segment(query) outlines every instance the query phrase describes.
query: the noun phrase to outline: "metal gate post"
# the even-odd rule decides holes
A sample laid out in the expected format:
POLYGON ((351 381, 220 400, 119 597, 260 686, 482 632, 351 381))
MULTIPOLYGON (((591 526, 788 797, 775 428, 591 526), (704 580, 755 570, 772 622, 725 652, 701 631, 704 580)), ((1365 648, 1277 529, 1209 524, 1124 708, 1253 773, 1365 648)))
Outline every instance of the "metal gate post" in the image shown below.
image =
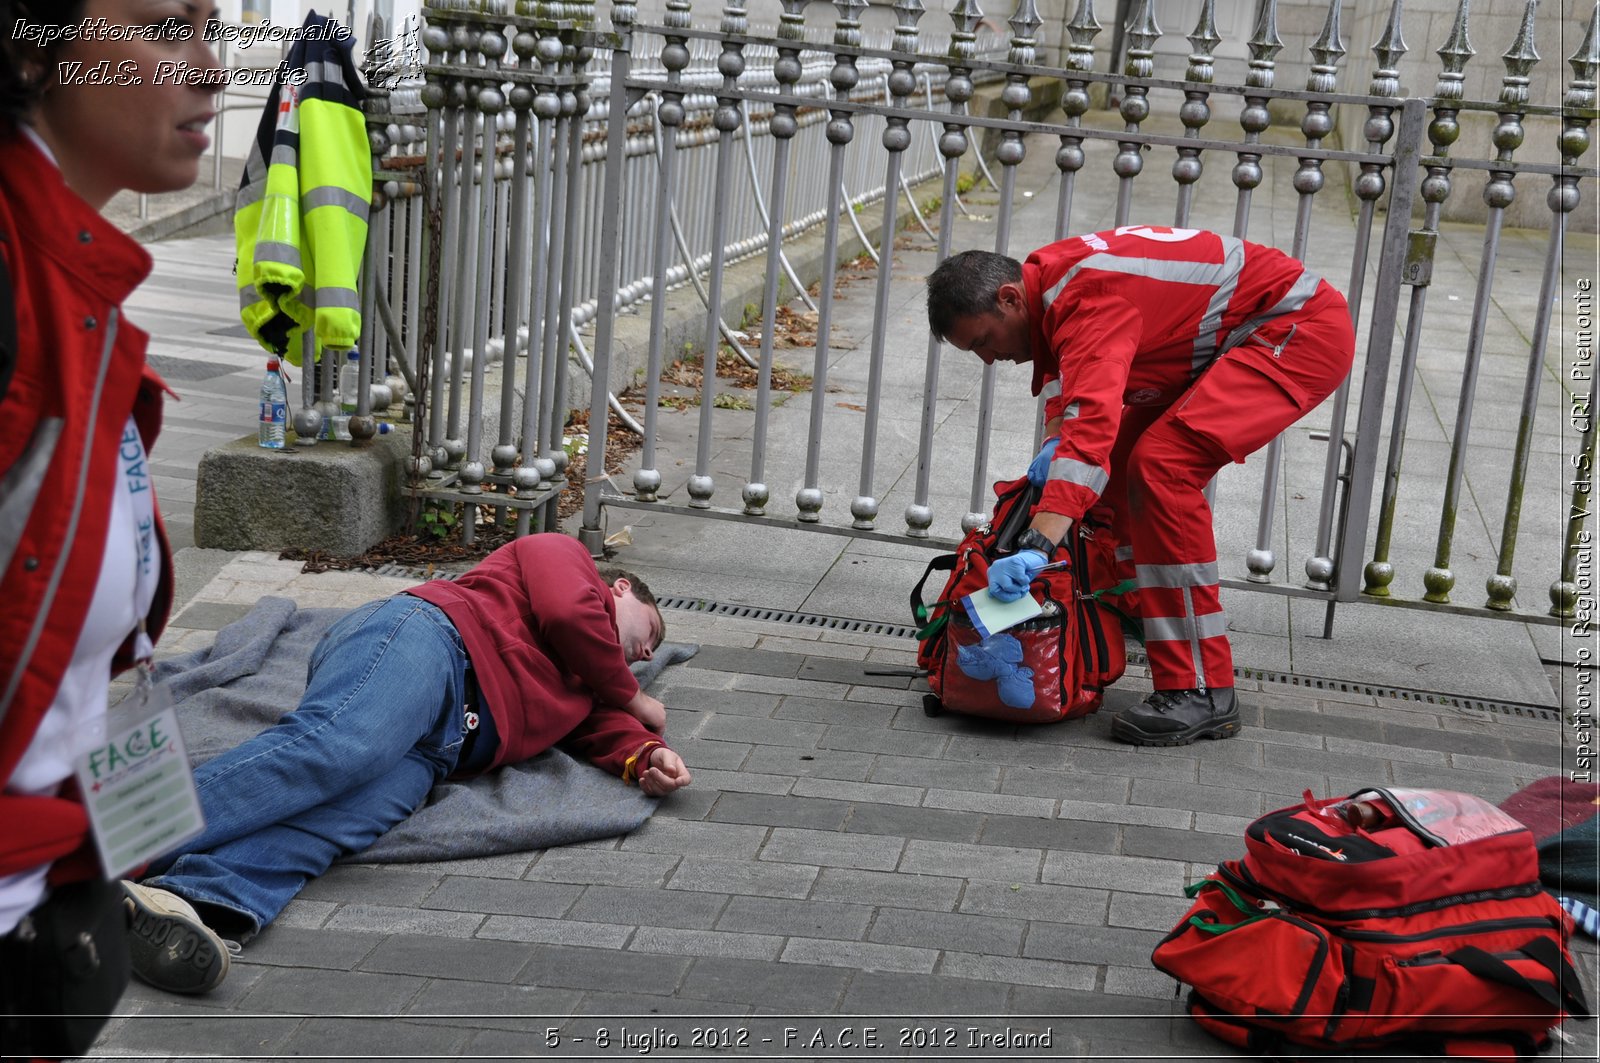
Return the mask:
POLYGON ((1386 389, 1402 287, 1401 277, 1411 221, 1411 211, 1425 128, 1426 106, 1422 99, 1410 98, 1400 107, 1401 115, 1393 159, 1392 190, 1383 235, 1357 425, 1349 505, 1334 556, 1342 560, 1337 574, 1336 601, 1349 602, 1359 599, 1362 569, 1348 560, 1363 557, 1377 464, 1386 389))
MULTIPOLYGON (((610 14, 616 38, 611 47, 610 96, 607 126, 607 163, 604 186, 605 209, 602 216, 600 271, 590 407, 587 482, 584 487, 583 518, 578 538, 594 558, 603 556, 604 536, 600 524, 600 494, 605 483, 604 468, 607 438, 609 377, 617 302, 620 248, 620 229, 628 105, 627 81, 631 70, 631 29, 636 8, 630 0, 619 0, 610 14)), ((708 355, 708 365, 714 367, 714 353, 708 355)))

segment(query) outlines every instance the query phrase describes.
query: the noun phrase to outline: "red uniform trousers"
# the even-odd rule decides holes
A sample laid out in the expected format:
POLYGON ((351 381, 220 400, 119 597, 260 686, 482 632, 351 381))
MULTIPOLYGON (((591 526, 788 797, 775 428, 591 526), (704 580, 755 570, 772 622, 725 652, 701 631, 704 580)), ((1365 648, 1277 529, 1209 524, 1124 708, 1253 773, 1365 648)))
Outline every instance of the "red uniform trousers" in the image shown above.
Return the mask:
POLYGON ((1242 462, 1330 395, 1348 375, 1354 356, 1354 334, 1346 300, 1326 282, 1300 311, 1271 321, 1215 361, 1170 407, 1125 406, 1110 464, 1110 478, 1102 499, 1114 509, 1114 528, 1124 546, 1118 552, 1118 577, 1137 576, 1139 609, 1155 688, 1166 690, 1233 686, 1233 664, 1220 597, 1212 512, 1204 494, 1205 486, 1228 461, 1242 462))

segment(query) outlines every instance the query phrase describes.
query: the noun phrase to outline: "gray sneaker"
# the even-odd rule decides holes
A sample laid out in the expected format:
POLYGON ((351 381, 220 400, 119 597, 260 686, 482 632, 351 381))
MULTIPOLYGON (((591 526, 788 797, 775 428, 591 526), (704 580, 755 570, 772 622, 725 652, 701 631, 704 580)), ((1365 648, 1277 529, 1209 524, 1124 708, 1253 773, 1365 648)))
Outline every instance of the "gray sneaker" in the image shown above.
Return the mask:
POLYGON ((1236 735, 1241 727, 1234 688, 1221 688, 1153 691, 1141 704, 1126 709, 1113 720, 1112 737, 1131 744, 1168 746, 1189 744, 1200 738, 1221 739, 1236 735))
POLYGON ((238 944, 224 940, 202 921, 188 901, 169 891, 123 880, 124 902, 130 916, 128 937, 132 972, 141 980, 160 989, 180 994, 204 994, 223 982, 238 944))

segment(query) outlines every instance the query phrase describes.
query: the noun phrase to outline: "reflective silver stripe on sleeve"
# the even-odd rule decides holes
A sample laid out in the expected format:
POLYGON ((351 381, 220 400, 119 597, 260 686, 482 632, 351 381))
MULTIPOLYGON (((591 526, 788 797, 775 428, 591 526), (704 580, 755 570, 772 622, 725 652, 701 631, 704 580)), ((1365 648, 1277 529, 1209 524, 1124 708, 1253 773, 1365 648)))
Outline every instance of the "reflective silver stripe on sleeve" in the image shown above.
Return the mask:
POLYGON ((1080 413, 1079 402, 1072 402, 1065 407, 1060 415, 1062 420, 1073 420, 1078 418, 1080 413))
POLYGON ((236 195, 234 207, 235 213, 263 199, 265 195, 265 184, 264 180, 253 180, 238 190, 236 195))
POLYGON ((1072 458, 1057 458, 1050 463, 1048 480, 1072 483, 1086 487, 1098 495, 1103 492, 1108 481, 1108 475, 1104 469, 1072 458))
POLYGON ((1245 254, 1243 241, 1230 236, 1220 236, 1224 251, 1224 267, 1227 274, 1213 293, 1198 328, 1192 356, 1191 375, 1197 375, 1211 363, 1217 352, 1216 334, 1220 328, 1237 287, 1238 280, 1244 266, 1245 254))
POLYGON ((1059 379, 1055 379, 1045 383, 1040 392, 1040 397, 1046 399, 1059 397, 1061 393, 1061 385, 1059 379))
POLYGON ((1215 586, 1218 582, 1219 574, 1217 563, 1213 561, 1208 563, 1161 565, 1138 565, 1136 570, 1139 587, 1154 587, 1175 588, 1215 586))
POLYGON ((324 60, 305 64, 304 68, 307 73, 307 83, 319 82, 342 85, 346 82, 343 69, 337 62, 324 60))
POLYGON ((1271 320, 1300 309, 1315 295, 1322 278, 1308 270, 1304 270, 1280 300, 1266 311, 1251 318, 1230 332, 1221 350, 1226 351, 1242 343, 1259 327, 1271 320))
POLYGON ((335 186, 322 186, 302 193, 300 203, 302 212, 327 206, 338 206, 364 220, 368 217, 369 205, 368 201, 342 188, 335 186))
POLYGON ((316 310, 337 309, 360 310, 359 298, 356 292, 350 288, 330 287, 320 287, 316 289, 314 306, 316 310))
POLYGON ((239 289, 239 306, 241 311, 265 300, 253 284, 247 284, 239 289))
POLYGON ((1142 619, 1143 631, 1147 641, 1177 641, 1190 642, 1193 638, 1204 639, 1223 636, 1227 634, 1227 619, 1224 611, 1195 617, 1159 617, 1142 619))
POLYGON ((1315 294, 1321 282, 1321 277, 1308 270, 1304 270, 1277 304, 1270 309, 1265 316, 1274 317, 1301 309, 1315 294))
POLYGON ((290 266, 297 269, 302 269, 302 261, 300 247, 290 243, 273 241, 260 241, 255 244, 252 253, 253 261, 257 266, 267 262, 290 266))
POLYGON ((273 145, 270 161, 271 166, 284 165, 293 168, 298 168, 298 149, 292 145, 279 143, 273 145))

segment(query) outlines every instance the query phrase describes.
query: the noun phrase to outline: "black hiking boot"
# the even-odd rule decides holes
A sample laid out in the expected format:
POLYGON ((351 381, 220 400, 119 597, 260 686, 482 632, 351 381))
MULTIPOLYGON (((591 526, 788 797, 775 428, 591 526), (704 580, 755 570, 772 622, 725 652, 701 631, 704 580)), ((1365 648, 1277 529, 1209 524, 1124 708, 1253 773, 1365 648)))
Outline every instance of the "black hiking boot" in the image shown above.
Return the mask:
POLYGON ((1154 691, 1140 704, 1125 710, 1113 720, 1112 735, 1115 739, 1137 745, 1171 746, 1189 744, 1200 738, 1219 739, 1233 737, 1241 728, 1234 688, 1221 688, 1154 691))

